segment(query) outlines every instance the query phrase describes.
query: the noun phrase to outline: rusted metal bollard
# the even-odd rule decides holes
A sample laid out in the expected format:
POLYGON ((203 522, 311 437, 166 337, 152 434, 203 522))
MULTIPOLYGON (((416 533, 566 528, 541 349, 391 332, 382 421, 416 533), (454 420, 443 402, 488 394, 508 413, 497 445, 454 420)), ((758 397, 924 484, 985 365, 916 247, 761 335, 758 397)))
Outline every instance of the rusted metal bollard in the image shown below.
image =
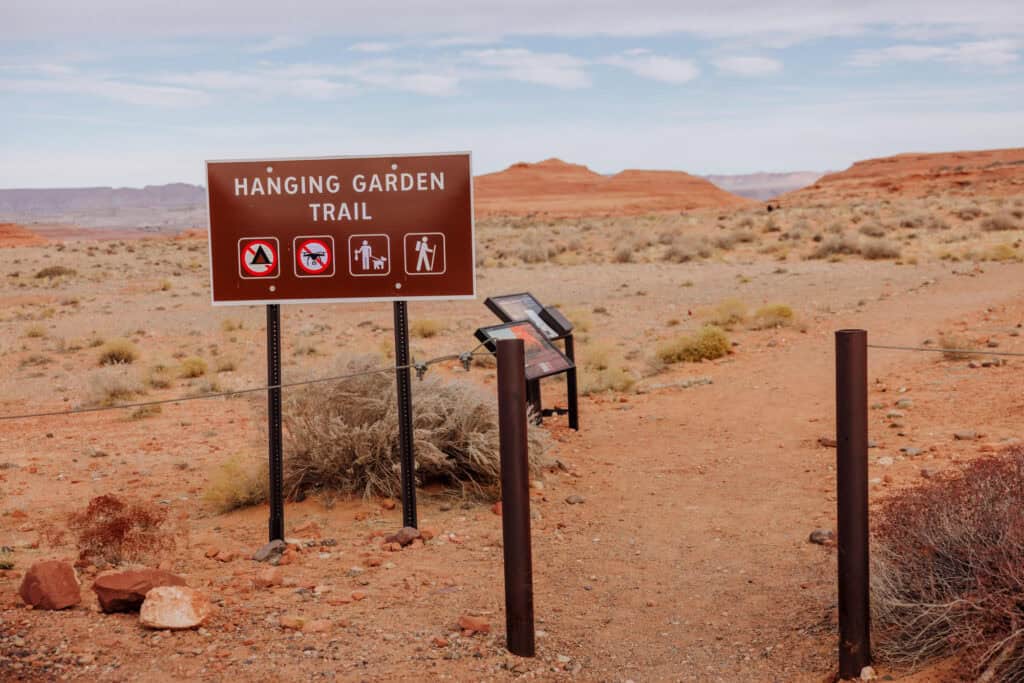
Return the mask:
POLYGON ((839 676, 843 679, 858 678, 863 667, 871 664, 870 622, 868 491, 867 350, 867 332, 863 330, 840 330, 835 333, 836 353, 837 480, 838 607, 839 619, 839 676))
POLYGON ((502 510, 507 646, 510 653, 530 658, 535 655, 535 644, 530 523, 527 421, 527 387, 525 375, 524 343, 521 339, 497 341, 498 408, 499 415, 502 510))

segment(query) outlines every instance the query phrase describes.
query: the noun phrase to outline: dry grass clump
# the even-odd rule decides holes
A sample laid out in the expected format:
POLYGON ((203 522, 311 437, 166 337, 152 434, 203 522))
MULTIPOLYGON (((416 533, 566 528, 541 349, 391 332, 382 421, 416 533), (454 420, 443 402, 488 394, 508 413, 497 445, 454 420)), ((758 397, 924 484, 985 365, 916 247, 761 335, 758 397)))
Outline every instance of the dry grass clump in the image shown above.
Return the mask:
POLYGON ((727 330, 731 330, 737 325, 742 323, 746 320, 747 314, 747 305, 738 299, 731 298, 722 301, 715 307, 707 319, 708 324, 716 326, 727 330))
POLYGON ((409 326, 409 331, 412 336, 418 338, 431 338, 436 336, 445 329, 444 324, 437 320, 424 318, 422 319, 416 319, 411 322, 409 326))
POLYGON ((60 277, 77 275, 77 271, 69 267, 58 265, 46 267, 40 270, 35 274, 35 278, 40 279, 52 279, 60 277))
POLYGON ((1003 454, 974 461, 959 474, 940 477, 892 498, 884 504, 874 526, 871 578, 875 652, 890 661, 913 666, 956 654, 968 679, 982 681, 1024 681, 1024 604, 1020 599, 1024 580, 1024 448, 1016 446, 1003 454))
POLYGON ((186 378, 196 378, 204 376, 208 370, 208 366, 205 360, 196 356, 191 356, 183 359, 180 364, 179 371, 181 377, 186 378))
POLYGON ((119 338, 108 341, 102 346, 98 360, 99 365, 129 364, 138 359, 139 355, 137 347, 130 340, 119 338))
POLYGON ((269 496, 269 467, 265 458, 243 458, 239 456, 233 456, 224 461, 210 476, 203 494, 203 500, 217 511, 222 513, 241 508, 259 504, 267 500, 269 496))
POLYGON ((843 236, 831 236, 824 239, 811 254, 809 258, 818 259, 841 255, 855 255, 860 253, 860 245, 856 240, 849 236, 841 235, 843 236))
POLYGON ((1020 227, 1017 220, 1008 212, 1002 212, 984 219, 981 224, 982 229, 988 231, 1007 231, 1016 230, 1020 227))
POLYGON ((950 331, 941 331, 938 336, 939 347, 943 352, 943 358, 950 360, 960 360, 980 357, 977 353, 964 352, 963 350, 972 349, 975 343, 969 337, 950 331))
POLYGON ((796 321, 796 317, 793 310, 790 306, 782 304, 772 304, 763 306, 756 310, 749 324, 750 329, 759 330, 786 327, 793 325, 796 321))
POLYGON ((875 221, 872 221, 861 226, 858 231, 862 234, 869 237, 879 238, 884 237, 887 233, 886 228, 881 224, 875 221))
POLYGON ((47 329, 42 325, 36 324, 34 325, 30 325, 25 331, 25 336, 29 338, 45 338, 47 335, 47 329))
POLYGON ((144 562, 153 560, 174 550, 175 536, 167 524, 167 510, 150 503, 130 501, 108 493, 91 500, 86 510, 70 515, 68 525, 75 538, 80 559, 100 567, 128 562, 144 562))
MULTIPOLYGON (((286 431, 285 490, 290 498, 317 491, 355 493, 398 497, 400 490, 396 399, 393 373, 375 373, 338 382, 310 385, 286 393, 284 413, 286 431)), ((477 388, 460 382, 448 382, 435 375, 413 385, 413 414, 418 483, 439 482, 470 497, 498 498, 499 492, 498 420, 495 400, 484 396, 477 388)), ((539 471, 546 448, 544 433, 530 425, 530 470, 539 471)), ((341 372, 358 372, 379 366, 376 358, 363 358, 350 361, 341 372)))
POLYGON ((155 389, 165 389, 170 387, 174 384, 175 374, 169 365, 162 363, 157 363, 148 370, 146 377, 146 384, 155 389))
POLYGON ((86 404, 94 406, 108 406, 124 402, 145 393, 145 387, 134 370, 123 366, 111 366, 94 371, 89 374, 87 380, 87 393, 86 404))
POLYGON ((582 356, 577 365, 580 376, 579 380, 580 392, 584 395, 607 392, 628 392, 636 385, 636 378, 625 365, 621 358, 614 351, 610 345, 599 343, 589 343, 584 348, 582 356))
POLYGON ((665 343, 659 346, 656 351, 657 358, 663 363, 690 362, 698 362, 704 360, 711 360, 723 357, 730 352, 730 343, 726 334, 721 328, 711 325, 706 325, 693 335, 687 335, 665 343))
POLYGON ((892 259, 899 258, 901 254, 901 250, 898 244, 882 239, 870 239, 864 241, 860 247, 860 252, 863 257, 872 260, 892 259))
POLYGON ((663 260, 672 263, 685 263, 693 260, 709 258, 712 254, 712 250, 706 238, 689 235, 678 236, 668 247, 663 254, 663 260))

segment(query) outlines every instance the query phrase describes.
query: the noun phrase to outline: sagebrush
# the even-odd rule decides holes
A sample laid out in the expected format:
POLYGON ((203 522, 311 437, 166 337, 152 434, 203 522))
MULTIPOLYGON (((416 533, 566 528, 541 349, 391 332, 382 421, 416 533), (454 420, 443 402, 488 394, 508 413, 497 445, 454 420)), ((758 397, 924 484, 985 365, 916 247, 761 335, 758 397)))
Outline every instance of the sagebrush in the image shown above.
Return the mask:
POLYGON ((974 461, 960 473, 938 477, 885 502, 874 524, 871 578, 873 619, 877 654, 891 662, 916 665, 957 654, 966 675, 973 679, 991 681, 1024 681, 1024 448, 1019 445, 1000 454, 974 461))
MULTIPOLYGON (((292 498, 321 491, 399 497, 400 488, 395 380, 393 372, 368 374, 335 383, 310 385, 287 392, 284 403, 285 443, 285 493, 292 498)), ((496 400, 470 384, 430 376, 413 384, 413 417, 417 483, 438 482, 467 496, 493 499, 499 496, 500 459, 496 400)), ((530 470, 538 472, 542 464, 547 442, 543 431, 530 425, 530 470)), ((380 361, 372 357, 349 361, 341 372, 361 372, 377 367, 380 361)))

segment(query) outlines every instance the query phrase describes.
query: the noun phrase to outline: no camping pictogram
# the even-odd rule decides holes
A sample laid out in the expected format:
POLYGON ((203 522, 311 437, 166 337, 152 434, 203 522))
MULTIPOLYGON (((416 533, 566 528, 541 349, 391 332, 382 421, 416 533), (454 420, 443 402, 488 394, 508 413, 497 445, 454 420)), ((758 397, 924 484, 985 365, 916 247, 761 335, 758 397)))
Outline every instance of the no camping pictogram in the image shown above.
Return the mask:
POLYGON ((335 269, 334 241, 332 236, 316 236, 314 237, 298 237, 294 238, 295 268, 296 277, 329 277, 334 275, 335 269))
POLYGON ((244 238, 239 241, 239 251, 240 277, 247 279, 260 278, 275 278, 279 276, 279 250, 277 238, 269 237, 261 238, 244 238))

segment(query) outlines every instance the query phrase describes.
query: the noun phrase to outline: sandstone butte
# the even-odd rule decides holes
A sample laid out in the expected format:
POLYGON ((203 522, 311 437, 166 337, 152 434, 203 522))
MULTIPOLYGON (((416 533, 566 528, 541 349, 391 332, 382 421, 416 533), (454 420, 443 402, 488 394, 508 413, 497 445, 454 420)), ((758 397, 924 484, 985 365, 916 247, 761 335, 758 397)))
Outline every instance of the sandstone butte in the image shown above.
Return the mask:
POLYGON ((475 209, 478 216, 544 214, 554 217, 617 215, 683 211, 699 209, 724 209, 755 205, 754 201, 730 193, 702 178, 678 171, 626 170, 611 176, 601 175, 582 165, 568 163, 558 159, 550 159, 537 163, 517 163, 502 171, 478 176, 474 180, 475 209))
POLYGON ((14 223, 0 223, 0 247, 36 246, 46 244, 45 239, 22 226, 14 223))
POLYGON ((977 195, 1002 196, 1024 192, 1024 148, 934 153, 908 153, 856 162, 846 170, 825 175, 812 185, 783 195, 777 200, 784 205, 804 205, 812 203, 858 200, 872 201, 891 196, 917 198, 934 195, 962 195, 966 197, 977 195))

